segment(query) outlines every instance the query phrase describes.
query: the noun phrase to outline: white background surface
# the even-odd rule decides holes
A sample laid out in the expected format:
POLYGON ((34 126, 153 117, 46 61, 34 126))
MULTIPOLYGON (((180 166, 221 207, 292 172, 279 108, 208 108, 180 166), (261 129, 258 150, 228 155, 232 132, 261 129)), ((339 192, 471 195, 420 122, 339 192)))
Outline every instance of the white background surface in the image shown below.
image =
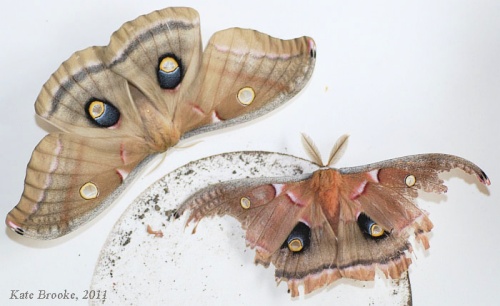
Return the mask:
POLYGON ((22 302, 9 300, 11 290, 61 292, 65 290, 79 293, 88 288, 99 252, 113 224, 138 193, 164 174, 192 160, 218 153, 240 150, 270 150, 306 157, 300 145, 299 132, 307 132, 326 156, 338 135, 348 132, 351 136, 348 150, 338 166, 354 166, 409 154, 433 152, 451 153, 469 159, 482 167, 492 180, 488 195, 470 180, 453 178, 448 181, 449 191, 443 202, 422 204, 435 224, 429 252, 419 251, 410 272, 415 305, 492 305, 497 303, 500 241, 497 227, 500 210, 496 174, 500 172, 499 108, 500 88, 500 1, 330 1, 326 4, 307 4, 303 1, 198 2, 194 1, 87 1, 27 1, 5 4, 0 12, 2 52, 0 59, 0 103, 3 117, 0 123, 2 146, 0 216, 4 217, 17 202, 22 192, 26 165, 36 144, 46 133, 46 125, 35 119, 33 104, 43 84, 57 67, 75 51, 94 45, 106 45, 113 31, 126 21, 167 6, 191 6, 199 10, 204 43, 217 30, 235 26, 253 28, 280 38, 308 35, 315 39, 318 53, 315 71, 308 86, 290 103, 269 115, 247 124, 201 137, 204 141, 191 148, 171 150, 161 168, 143 178, 102 216, 82 229, 56 241, 42 242, 24 239, 5 229, 0 234, 0 304, 30 305, 41 301, 22 302))

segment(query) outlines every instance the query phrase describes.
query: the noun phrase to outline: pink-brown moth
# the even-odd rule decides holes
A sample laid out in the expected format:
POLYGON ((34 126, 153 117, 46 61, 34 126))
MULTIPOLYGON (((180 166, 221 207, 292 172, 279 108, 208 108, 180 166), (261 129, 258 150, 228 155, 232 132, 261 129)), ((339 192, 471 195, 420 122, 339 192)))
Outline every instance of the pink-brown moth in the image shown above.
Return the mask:
POLYGON ((397 279, 406 271, 411 263, 410 255, 412 248, 409 239, 412 234, 427 249, 429 245, 427 234, 433 226, 426 213, 416 206, 415 201, 419 191, 438 193, 446 192, 447 188, 437 174, 457 168, 476 176, 481 183, 489 185, 490 181, 484 172, 472 162, 456 156, 443 154, 425 154, 402 157, 357 167, 335 169, 328 167, 335 162, 345 147, 347 136, 343 136, 336 142, 327 164, 323 165, 321 158, 311 141, 304 137, 306 146, 315 163, 324 166, 306 177, 258 178, 224 182, 210 186, 194 194, 178 210, 179 215, 189 210, 187 223, 198 222, 205 217, 229 215, 237 219, 246 233, 247 245, 256 251, 255 262, 267 267, 271 263, 276 267, 275 274, 277 282, 286 281, 292 296, 299 296, 299 286, 303 283, 305 295, 344 277, 359 280, 373 280, 377 268, 390 278, 397 279))
POLYGON ((314 67, 316 51, 314 41, 307 36, 284 41, 250 29, 232 28, 214 33, 203 52, 201 44, 199 15, 195 10, 188 8, 166 8, 143 16, 126 23, 111 36, 109 46, 91 47, 75 53, 63 63, 44 85, 35 103, 36 113, 61 130, 42 139, 34 151, 27 168, 24 190, 19 203, 7 216, 6 225, 19 234, 37 239, 52 239, 66 234, 93 218, 106 207, 132 177, 139 164, 153 154, 166 151, 181 139, 255 118, 279 106, 300 91, 309 79, 314 67))

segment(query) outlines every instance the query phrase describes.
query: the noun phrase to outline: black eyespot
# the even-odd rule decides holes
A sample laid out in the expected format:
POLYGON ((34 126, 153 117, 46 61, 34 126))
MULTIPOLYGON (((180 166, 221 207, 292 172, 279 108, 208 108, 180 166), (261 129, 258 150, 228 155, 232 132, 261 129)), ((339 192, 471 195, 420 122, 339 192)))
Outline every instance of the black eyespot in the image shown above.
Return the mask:
POLYGON ((290 251, 295 252, 300 252, 308 248, 310 244, 310 229, 305 223, 299 222, 294 228, 283 244, 282 249, 287 247, 290 251))
POLYGON ((183 76, 183 69, 181 61, 173 54, 167 54, 159 58, 159 61, 157 71, 158 82, 159 82, 161 88, 166 89, 173 89, 177 87, 181 83, 183 76))
POLYGON ((120 117, 120 113, 118 109, 113 105, 109 102, 95 99, 91 99, 86 105, 85 109, 88 116, 91 121, 101 127, 110 127, 114 125, 118 122, 120 117))
POLYGON ((372 238, 377 239, 384 238, 388 236, 388 234, 380 225, 375 222, 365 214, 364 213, 360 213, 357 220, 358 225, 363 233, 372 238))

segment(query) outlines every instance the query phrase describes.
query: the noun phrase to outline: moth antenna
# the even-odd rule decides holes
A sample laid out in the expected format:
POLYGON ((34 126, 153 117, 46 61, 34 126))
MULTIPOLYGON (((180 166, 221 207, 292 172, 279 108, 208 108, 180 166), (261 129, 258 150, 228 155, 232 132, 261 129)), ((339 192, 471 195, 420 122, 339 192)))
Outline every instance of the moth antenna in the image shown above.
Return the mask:
POLYGON ((344 134, 337 140, 332 149, 327 163, 326 166, 331 166, 340 160, 340 159, 344 153, 347 146, 349 134, 344 134))
POLYGON ((302 133, 302 143, 305 149, 307 154, 312 161, 314 163, 321 167, 324 167, 325 165, 322 160, 321 154, 320 153, 318 149, 310 137, 304 133, 302 133))
MULTIPOLYGON (((148 172, 146 175, 148 175, 157 169, 164 161, 166 157, 168 151, 167 151, 160 153, 162 157, 160 161, 150 170, 148 172)), ((194 141, 190 143, 188 143, 182 146, 178 145, 175 146, 175 148, 179 149, 183 149, 191 147, 196 145, 199 143, 203 142, 203 140, 197 140, 199 141, 194 141)))
POLYGON ((160 153, 161 157, 162 156, 160 160, 150 169, 148 171, 145 175, 149 175, 157 169, 164 161, 166 157, 167 153, 167 151, 160 153))
POLYGON ((175 145, 174 147, 178 149, 184 149, 192 147, 198 144, 203 142, 203 140, 196 140, 198 141, 193 141, 189 143, 189 142, 183 145, 175 145))

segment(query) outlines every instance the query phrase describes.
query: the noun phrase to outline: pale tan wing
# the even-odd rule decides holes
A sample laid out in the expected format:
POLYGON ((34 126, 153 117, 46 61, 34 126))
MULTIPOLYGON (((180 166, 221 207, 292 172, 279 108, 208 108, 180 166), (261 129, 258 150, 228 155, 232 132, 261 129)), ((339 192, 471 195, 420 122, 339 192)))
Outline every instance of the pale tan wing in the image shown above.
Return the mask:
POLYGON ((136 107, 129 94, 128 85, 125 79, 109 70, 103 62, 103 47, 91 47, 84 50, 76 52, 58 68, 44 85, 35 103, 36 113, 43 118, 64 131, 90 137, 115 137, 124 136, 137 137, 141 139, 146 127, 144 127, 136 107), (97 120, 91 116, 91 103, 97 101, 104 102, 109 109, 100 116, 97 120), (99 124, 102 119, 106 119, 105 124, 99 124))
POLYGON ((182 133, 189 132, 186 137, 199 133, 246 121, 269 112, 294 96, 304 87, 311 75, 315 64, 316 50, 315 44, 312 38, 304 37, 288 40, 278 39, 254 30, 235 28, 232 28, 215 33, 211 38, 203 54, 203 62, 199 77, 196 82, 201 82, 199 91, 186 92, 187 97, 176 111, 174 119, 176 126, 179 126, 182 133))
POLYGON ((143 120, 130 94, 127 80, 108 69, 104 62, 103 47, 93 47, 77 52, 61 65, 45 84, 35 104, 36 113, 69 134, 51 134, 43 139, 34 151, 27 169, 24 191, 20 201, 7 217, 6 224, 19 234, 40 239, 51 239, 64 235, 92 218, 105 207, 105 201, 122 183, 127 174, 142 160, 149 154, 155 151, 155 141, 148 131, 153 127, 143 120), (85 200, 80 193, 80 188, 88 183, 87 188, 97 190, 98 197, 85 200))
POLYGON ((112 35, 111 40, 105 51, 107 65, 110 69, 124 77, 136 90, 132 91, 133 100, 146 100, 151 104, 153 109, 163 115, 169 124, 178 105, 186 102, 184 93, 191 91, 197 92, 199 89, 194 81, 198 78, 202 57, 202 50, 199 19, 199 15, 193 8, 167 8, 141 16, 134 20, 126 23, 112 35))
POLYGON ((122 183, 127 174, 142 160, 149 154, 157 151, 154 139, 149 132, 150 126, 142 120, 136 106, 131 99, 127 80, 106 68, 103 62, 102 47, 92 47, 75 53, 66 61, 59 68, 44 85, 35 105, 38 114, 67 133, 53 133, 44 138, 34 151, 27 168, 24 190, 20 201, 7 217, 6 224, 19 234, 38 239, 52 239, 66 234, 96 216, 107 204, 106 200, 122 183), (87 188, 92 189, 94 183, 98 191, 98 197, 86 200, 80 195, 80 188, 88 183, 87 188))
POLYGON ((90 219, 103 209, 110 194, 122 185, 123 179, 133 168, 149 154, 165 150, 179 140, 178 132, 172 127, 170 116, 166 114, 167 102, 175 104, 176 89, 162 89, 158 70, 160 57, 169 56, 177 59, 184 73, 170 76, 177 88, 184 77, 193 79, 196 74, 192 69, 197 70, 201 61, 199 54, 201 50, 197 14, 193 9, 165 9, 152 13, 125 24, 113 35, 109 46, 93 47, 77 52, 61 65, 45 84, 35 104, 36 111, 39 115, 69 134, 52 134, 43 139, 35 150, 28 166, 24 192, 20 202, 7 217, 7 224, 18 233, 37 238, 48 239, 63 235, 90 219), (89 188, 97 188, 99 197, 93 199, 84 200, 78 191, 85 185, 89 188))
POLYGON ((313 70, 316 52, 314 42, 311 38, 305 37, 289 40, 281 40, 256 31, 234 28, 218 32, 211 39, 204 54, 202 64, 199 18, 197 12, 188 8, 169 8, 144 15, 126 23, 112 35, 109 45, 104 47, 94 47, 78 52, 62 65, 44 87, 37 104, 38 114, 67 131, 89 134, 93 131, 80 129, 76 127, 89 127, 84 111, 91 99, 102 99, 115 106, 123 117, 113 132, 130 131, 129 135, 138 135, 151 145, 153 151, 163 151, 177 142, 183 133, 199 128, 185 137, 250 119, 268 112, 292 97, 305 85, 313 70))
POLYGON ((145 158, 145 148, 127 138, 88 138, 75 135, 60 133, 47 135, 36 147, 27 168, 24 190, 20 201, 14 209, 7 215, 6 224, 17 233, 28 237, 40 239, 52 239, 66 234, 92 219, 110 203, 108 197, 128 178, 128 174, 145 158))
POLYGON ((77 52, 61 65, 44 86, 35 104, 38 114, 65 131, 91 137, 102 137, 129 136, 150 144, 151 151, 164 151, 177 142, 180 136, 178 130, 173 126, 171 118, 175 105, 179 104, 181 83, 192 90, 189 86, 197 75, 201 61, 201 41, 199 31, 199 19, 196 11, 186 8, 175 8, 153 12, 126 23, 112 35, 108 46, 90 48, 77 52), (104 102, 116 115, 104 121, 104 126, 89 113, 93 101, 104 102), (167 73, 160 67, 173 70, 167 73), (164 89, 165 81, 170 87, 164 89))
MULTIPOLYGON (((174 112, 182 117, 185 111, 188 116, 204 107, 204 96, 199 94, 202 90, 210 91, 215 89, 211 82, 204 88, 205 81, 214 79, 235 80, 234 52, 214 51, 218 47, 228 43, 224 32, 214 36, 210 53, 231 55, 232 67, 227 72, 219 70, 213 71, 210 62, 211 54, 205 57, 205 72, 201 73, 201 44, 198 13, 190 8, 167 8, 138 18, 125 24, 113 34, 108 46, 89 48, 75 53, 54 73, 44 86, 35 104, 38 114, 71 135, 56 134, 50 135, 40 143, 40 148, 50 144, 57 153, 45 153, 41 158, 36 150, 28 168, 25 195, 18 206, 23 213, 9 216, 7 223, 21 233, 37 236, 34 232, 42 232, 41 238, 54 237, 65 233, 77 223, 68 217, 55 226, 62 228, 49 235, 44 227, 36 229, 37 223, 29 221, 31 212, 44 212, 46 205, 44 194, 49 191, 56 192, 58 197, 74 196, 74 190, 66 182, 85 184, 87 180, 80 177, 80 170, 88 164, 99 161, 105 154, 111 154, 117 161, 133 155, 133 160, 125 163, 127 172, 149 154, 166 150, 177 143, 186 126, 192 124, 184 120, 172 122, 174 112), (66 159, 67 148, 77 148, 82 154, 56 169, 67 177, 67 181, 57 180, 51 167, 66 159), (42 182, 52 182, 41 187, 34 193, 29 190, 32 175, 38 175, 42 182), (47 139, 60 138, 63 150, 59 153, 59 146, 47 139), (191 96, 202 100, 190 100, 191 96), (34 174, 40 168, 41 174, 34 174)), ((258 82, 251 88, 269 88, 264 83, 272 84, 268 91, 273 94, 258 93, 251 105, 265 105, 260 110, 283 101, 297 92, 311 73, 315 52, 313 40, 305 38, 284 42, 250 30, 227 30, 242 32, 245 37, 243 41, 231 46, 238 52, 248 45, 250 58, 259 58, 261 51, 266 51, 263 56, 264 60, 244 62, 240 69, 243 73, 254 73, 258 82), (268 68, 276 55, 278 59, 272 69, 268 68), (263 69, 256 67, 256 63, 263 63, 263 69), (283 72, 276 80, 276 70, 283 72), (269 83, 263 72, 268 73, 269 83)), ((211 108, 220 110, 220 114, 232 106, 224 101, 226 93, 223 91, 209 103, 211 108)), ((101 190, 115 189, 118 185, 112 180, 104 180, 98 184, 101 190)), ((248 116, 248 111, 230 110, 231 118, 241 115, 248 116)), ((212 121, 198 118, 192 122, 198 126, 212 121)), ((119 163, 109 163, 110 169, 123 166, 119 163)), ((81 218, 79 213, 75 210, 75 218, 81 218)), ((106 168, 101 173, 114 172, 106 168)), ((65 205, 63 201, 51 205, 65 205)), ((110 193, 100 193, 100 197, 110 193)))

